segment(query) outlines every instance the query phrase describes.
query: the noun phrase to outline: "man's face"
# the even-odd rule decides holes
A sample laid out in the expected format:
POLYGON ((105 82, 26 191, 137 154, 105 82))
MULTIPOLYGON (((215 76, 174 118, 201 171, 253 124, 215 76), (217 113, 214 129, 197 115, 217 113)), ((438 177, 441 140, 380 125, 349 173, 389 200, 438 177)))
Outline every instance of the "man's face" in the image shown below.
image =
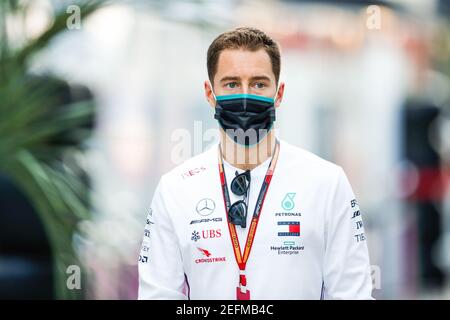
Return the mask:
MULTIPOLYGON (((213 80, 213 89, 216 96, 235 94, 253 94, 276 99, 275 107, 278 107, 282 99, 284 88, 284 83, 280 83, 278 93, 275 76, 273 72, 270 57, 264 49, 260 49, 256 51, 251 51, 239 49, 227 50, 220 52, 216 73, 213 80)), ((211 106, 215 107, 215 100, 212 94, 209 81, 205 81, 205 94, 211 106)))

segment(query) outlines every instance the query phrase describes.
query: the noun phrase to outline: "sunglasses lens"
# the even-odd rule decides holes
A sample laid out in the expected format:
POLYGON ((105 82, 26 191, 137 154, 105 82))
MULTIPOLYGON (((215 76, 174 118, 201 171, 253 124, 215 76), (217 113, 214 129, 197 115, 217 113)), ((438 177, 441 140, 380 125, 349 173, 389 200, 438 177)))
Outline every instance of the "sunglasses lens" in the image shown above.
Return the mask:
POLYGON ((247 209, 245 203, 242 201, 238 201, 231 206, 229 210, 229 218, 232 223, 236 225, 245 225, 247 209))
POLYGON ((231 185, 231 191, 235 194, 239 196, 241 196, 245 194, 247 190, 248 187, 247 180, 246 176, 244 174, 240 174, 233 179, 231 185))

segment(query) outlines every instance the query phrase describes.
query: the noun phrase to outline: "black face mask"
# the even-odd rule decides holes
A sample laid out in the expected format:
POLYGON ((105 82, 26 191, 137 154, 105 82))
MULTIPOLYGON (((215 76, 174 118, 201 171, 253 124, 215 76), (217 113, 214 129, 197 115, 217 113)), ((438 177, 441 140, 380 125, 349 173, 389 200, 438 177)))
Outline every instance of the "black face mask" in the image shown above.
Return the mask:
POLYGON ((231 95, 216 96, 215 117, 218 121, 221 127, 234 142, 247 146, 259 143, 267 134, 272 129, 275 118, 275 114, 274 99, 256 95, 248 94, 235 94, 231 95))

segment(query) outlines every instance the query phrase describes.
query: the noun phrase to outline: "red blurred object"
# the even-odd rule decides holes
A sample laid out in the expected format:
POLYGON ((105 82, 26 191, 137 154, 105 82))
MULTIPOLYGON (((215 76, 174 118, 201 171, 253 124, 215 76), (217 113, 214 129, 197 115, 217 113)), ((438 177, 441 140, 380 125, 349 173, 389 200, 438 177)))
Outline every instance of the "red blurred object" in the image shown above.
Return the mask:
POLYGON ((446 193, 450 180, 450 168, 442 168, 431 167, 427 168, 422 168, 418 169, 418 172, 413 174, 418 174, 418 184, 415 190, 408 198, 409 200, 418 201, 442 200, 446 193))

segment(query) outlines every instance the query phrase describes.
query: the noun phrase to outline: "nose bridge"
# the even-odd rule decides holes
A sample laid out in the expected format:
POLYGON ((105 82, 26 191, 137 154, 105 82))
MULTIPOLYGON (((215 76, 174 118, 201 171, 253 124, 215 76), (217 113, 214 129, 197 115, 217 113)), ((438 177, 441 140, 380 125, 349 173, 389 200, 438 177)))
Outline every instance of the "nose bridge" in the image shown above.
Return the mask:
POLYGON ((243 93, 245 94, 249 94, 250 89, 247 83, 246 82, 243 86, 243 93))
POLYGON ((250 93, 250 89, 249 80, 245 78, 243 79, 242 80, 242 93, 244 94, 248 94, 250 93))

